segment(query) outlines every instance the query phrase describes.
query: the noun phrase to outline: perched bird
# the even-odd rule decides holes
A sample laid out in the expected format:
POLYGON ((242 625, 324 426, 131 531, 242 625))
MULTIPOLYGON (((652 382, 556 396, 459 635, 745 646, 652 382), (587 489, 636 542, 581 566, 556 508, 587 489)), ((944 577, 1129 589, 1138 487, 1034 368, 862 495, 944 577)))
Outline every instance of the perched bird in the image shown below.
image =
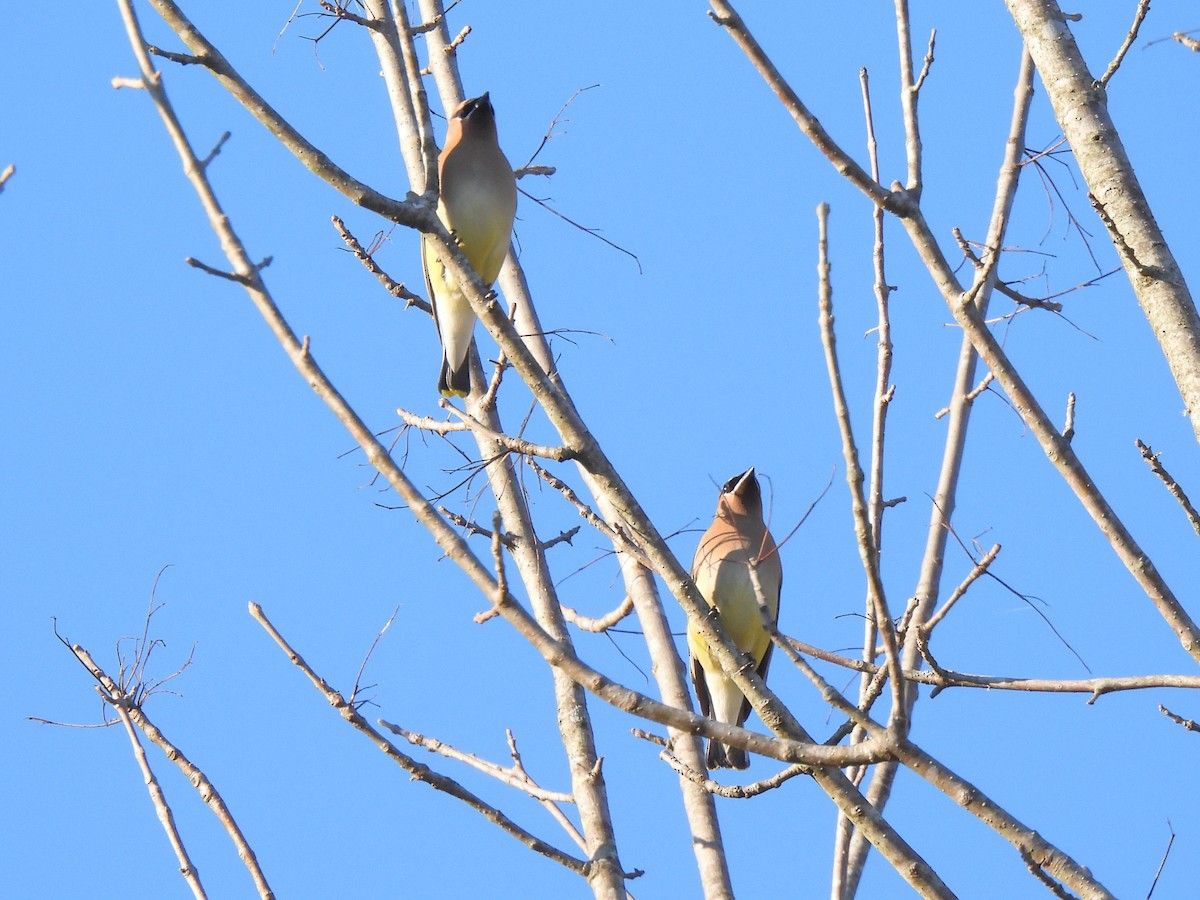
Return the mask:
MULTIPOLYGON (((782 569, 776 545, 764 522, 761 492, 753 467, 727 481, 720 491, 715 519, 700 540, 692 566, 692 578, 732 641, 751 658, 761 678, 766 678, 773 646, 763 624, 750 572, 750 562, 755 562, 763 596, 772 621, 777 621, 782 580, 782 569)), ((692 680, 702 714, 723 723, 742 726, 749 714, 752 706, 731 678, 725 675, 694 624, 689 621, 688 634, 692 680)), ((746 751, 709 740, 706 758, 708 769, 724 768, 745 769, 749 764, 746 751)))
MULTIPOLYGON (((498 275, 509 246, 516 205, 516 185, 513 170, 499 147, 493 109, 487 93, 459 104, 450 118, 445 143, 438 160, 440 191, 438 216, 457 242, 480 279, 490 287, 498 275)), ((422 252, 426 284, 444 354, 437 386, 443 396, 466 396, 471 390, 469 354, 476 318, 459 283, 448 272, 431 241, 423 239, 422 252)))

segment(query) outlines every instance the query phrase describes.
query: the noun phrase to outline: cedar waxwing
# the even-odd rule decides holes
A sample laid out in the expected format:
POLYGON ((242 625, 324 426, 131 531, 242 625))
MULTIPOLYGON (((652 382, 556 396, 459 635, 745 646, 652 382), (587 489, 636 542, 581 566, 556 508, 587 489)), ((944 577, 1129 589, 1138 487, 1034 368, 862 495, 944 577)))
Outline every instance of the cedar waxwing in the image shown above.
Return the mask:
MULTIPOLYGON (((444 146, 438 160, 440 191, 438 214, 483 282, 490 287, 498 275, 509 246, 516 205, 516 185, 513 170, 499 147, 493 109, 487 94, 463 102, 452 112, 444 146)), ((471 389, 469 355, 476 318, 458 282, 450 277, 430 241, 422 240, 426 285, 443 351, 438 387, 443 396, 466 396, 471 389)))
MULTIPOLYGON (((782 569, 776 545, 764 522, 760 489, 753 467, 731 479, 722 487, 714 520, 701 539, 693 561, 692 576, 703 597, 715 611, 727 635, 752 660, 761 678, 766 679, 773 644, 763 624, 748 564, 756 560, 759 581, 772 621, 777 621, 782 580, 782 569)), ((692 622, 687 625, 692 680, 702 714, 723 723, 742 726, 749 714, 752 706, 731 678, 724 674, 692 622)), ((746 751, 709 740, 706 758, 708 768, 746 769, 749 763, 746 751)))

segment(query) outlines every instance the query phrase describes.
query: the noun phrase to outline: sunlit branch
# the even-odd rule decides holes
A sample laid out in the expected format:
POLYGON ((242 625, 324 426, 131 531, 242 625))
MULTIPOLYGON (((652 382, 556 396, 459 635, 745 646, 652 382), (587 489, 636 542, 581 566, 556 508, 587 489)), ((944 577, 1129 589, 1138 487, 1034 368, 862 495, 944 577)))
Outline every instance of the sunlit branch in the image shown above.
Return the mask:
POLYGON ((174 816, 158 781, 151 768, 125 704, 116 701, 113 705, 125 728, 133 752, 160 822, 167 835, 178 860, 180 873, 187 882, 197 900, 202 900, 207 896, 201 883, 199 875, 187 852, 174 820, 174 816))
POLYGON ((1186 719, 1172 712, 1163 705, 1159 705, 1158 710, 1171 720, 1188 731, 1200 733, 1200 724, 1192 720, 1186 719))
MULTIPOLYGON (((921 669, 905 669, 902 674, 906 681, 932 686, 939 689, 956 687, 1052 693, 1078 693, 1090 695, 1089 703, 1108 693, 1163 688, 1200 689, 1200 675, 1158 674, 1131 676, 1110 676, 1087 679, 1041 679, 1012 676, 994 676, 964 673, 942 668, 937 673, 921 669)), ((883 667, 860 659, 844 656, 789 637, 784 637, 794 650, 802 654, 852 670, 871 675, 888 671, 883 667)))
POLYGON ((566 620, 582 630, 597 633, 605 631, 620 622, 632 612, 634 607, 632 597, 626 596, 618 606, 601 617, 588 617, 567 606, 563 605, 563 613, 566 620))
MULTIPOLYGON (((884 234, 884 212, 880 206, 872 206, 874 291, 877 307, 877 355, 875 393, 873 407, 869 499, 869 518, 875 555, 881 554, 883 513, 886 506, 883 497, 883 473, 887 414, 895 391, 890 379, 893 352, 889 311, 889 300, 892 289, 886 280, 884 234)), ((836 822, 831 897, 843 897, 852 831, 846 817, 839 815, 836 822)), ((872 178, 878 183, 880 179, 878 152, 867 69, 859 71, 866 129, 868 154, 872 178)), ((910 155, 910 184, 920 184, 920 146, 914 106, 905 104, 905 110, 914 114, 905 116, 906 131, 915 138, 915 152, 910 155)), ((882 691, 883 681, 864 676, 859 680, 859 708, 870 708, 882 691)), ((868 614, 864 616, 864 653, 877 644, 877 618, 870 614, 870 598, 868 593, 868 614)), ((915 100, 917 88, 911 81, 912 64, 903 67, 902 78, 908 77, 901 89, 902 96, 915 100)), ((866 769, 857 769, 846 773, 855 784, 860 784, 866 769)), ((866 736, 862 729, 853 729, 850 736, 852 742, 861 742, 866 736)), ((907 41, 907 15, 899 36, 902 45, 907 41)), ((904 3, 897 6, 898 15, 904 3)), ((932 62, 927 58, 926 68, 932 62)))
MULTIPOLYGON (((918 669, 920 661, 921 625, 933 612, 940 589, 950 522, 956 505, 959 478, 961 473, 974 399, 985 385, 975 386, 978 356, 966 336, 961 343, 951 392, 946 436, 919 575, 910 606, 912 619, 905 635, 901 662, 904 669, 918 669)), ((1033 95, 1033 66, 1027 54, 1023 54, 1018 69, 1009 131, 999 171, 985 250, 994 257, 989 269, 993 273, 1017 188, 1025 145, 1026 126, 1033 95)), ((948 270, 943 254, 919 211, 904 222, 911 239, 948 270)), ((860 882, 868 848, 861 836, 852 837, 843 896, 853 897, 860 882)), ((866 794, 869 801, 883 808, 887 803, 898 767, 886 762, 875 771, 866 794)), ((986 277, 982 260, 974 272, 974 302, 981 312, 987 309, 994 280, 986 277)), ((915 703, 918 692, 909 689, 905 703, 915 703)), ((880 673, 871 684, 874 691, 881 690, 880 673)), ((926 264, 936 279, 937 270, 927 257, 926 264)))
POLYGON ((1172 496, 1178 501, 1195 532, 1200 536, 1200 515, 1182 488, 1168 472, 1159 460, 1160 454, 1155 454, 1149 446, 1138 439, 1134 442, 1151 470, 1163 483, 1172 496))
POLYGON ((879 556, 863 490, 864 474, 860 466, 838 362, 833 324, 832 289, 827 249, 828 204, 818 205, 819 253, 819 320, 835 414, 839 426, 846 469, 846 479, 850 490, 856 540, 867 583, 869 607, 892 674, 894 690, 893 720, 901 729, 907 714, 904 703, 903 682, 899 677, 899 652, 879 568, 879 556))
POLYGON ((1183 32, 1176 32, 1171 35, 1172 39, 1179 43, 1186 48, 1194 52, 1200 53, 1200 39, 1194 38, 1189 36, 1183 32))
POLYGON ((1128 51, 1136 39, 1142 23, 1149 11, 1151 0, 1139 0, 1138 5, 1135 11, 1134 20, 1121 46, 1101 77, 1098 81, 1099 85, 1107 87, 1108 83, 1116 72, 1128 51))
POLYGON ((141 706, 97 665, 86 650, 78 645, 69 645, 72 652, 97 681, 103 700, 119 710, 122 719, 127 719, 164 753, 168 760, 175 764, 216 817, 236 847, 239 857, 252 877, 259 895, 266 900, 274 897, 255 855, 228 807, 214 785, 198 767, 149 720, 141 706))
POLYGON ((920 626, 926 637, 947 614, 956 602, 964 595, 971 584, 987 572, 991 563, 996 558, 1002 546, 996 543, 974 566, 971 571, 940 608, 925 621, 920 626))
POLYGON ((948 768, 902 735, 874 721, 860 711, 813 670, 782 636, 775 632, 772 637, 775 643, 820 690, 823 697, 840 712, 866 729, 876 741, 895 750, 898 759, 902 764, 960 805, 1006 840, 1023 856, 1028 854, 1035 858, 1046 872, 1087 897, 1096 900, 1116 900, 1094 877, 1088 869, 1047 841, 1036 831, 1027 827, 972 784, 948 768))
MULTIPOLYGON (((282 143, 303 165, 357 205, 378 213, 393 221, 423 230, 437 229, 437 220, 431 205, 420 200, 398 201, 388 197, 356 179, 339 167, 305 138, 241 77, 216 47, 209 42, 172 0, 149 0, 168 25, 191 51, 192 61, 209 70, 232 96, 282 143)), ((153 47, 155 53, 178 61, 178 54, 171 54, 153 47)), ((148 46, 139 34, 137 52, 143 52, 148 46)), ((144 78, 150 78, 150 65, 147 60, 144 78)))
MULTIPOLYGON (((918 111, 919 90, 929 73, 932 64, 935 32, 930 35, 928 50, 919 76, 914 78, 909 9, 908 0, 895 0, 895 16, 897 32, 900 85, 900 101, 906 139, 905 146, 908 174, 905 190, 915 201, 919 201, 923 185, 922 160, 922 145, 920 135, 918 111)), ((875 182, 879 182, 877 169, 873 174, 875 182)))
POLYGON ((856 161, 839 146, 805 105, 781 74, 750 32, 740 16, 727 0, 710 0, 710 17, 728 32, 782 103, 800 129, 834 166, 837 171, 862 191, 877 205, 901 217, 911 214, 916 208, 915 200, 900 190, 888 190, 871 177, 856 161))
POLYGON ((528 847, 580 875, 587 877, 590 863, 561 851, 520 827, 503 813, 454 781, 407 756, 377 730, 339 693, 314 671, 297 651, 292 647, 267 618, 259 604, 249 603, 249 614, 261 625, 294 665, 298 667, 335 710, 356 729, 365 735, 394 762, 398 764, 414 778, 441 792, 460 800, 528 847))
POLYGON ((350 231, 341 218, 335 215, 330 218, 348 248, 370 273, 374 275, 389 293, 394 297, 405 300, 407 306, 414 306, 428 313, 432 314, 432 308, 426 300, 408 290, 404 284, 394 281, 376 262, 370 252, 366 250, 350 231))
POLYGON ((749 799, 775 789, 796 776, 812 774, 812 767, 801 765, 791 765, 771 777, 746 785, 725 785, 708 778, 704 773, 686 765, 667 749, 660 753, 660 758, 681 776, 698 785, 711 794, 730 799, 749 799))
POLYGON ((406 729, 399 725, 379 719, 377 723, 415 746, 465 764, 540 801, 547 801, 551 803, 575 803, 571 793, 543 789, 534 782, 522 766, 504 767, 461 750, 441 740, 406 729))
MULTIPOLYGON (((1154 217, 1131 160, 1109 112, 1105 85, 1091 74, 1059 4, 1053 0, 1006 0, 1006 4, 1036 65, 1057 122, 1068 142, 1095 208, 1107 230, 1138 301, 1175 380, 1196 437, 1200 440, 1200 314, 1168 241, 1154 217)), ((1195 633, 1158 597, 1159 610, 1169 617, 1182 642, 1200 659, 1195 633)))

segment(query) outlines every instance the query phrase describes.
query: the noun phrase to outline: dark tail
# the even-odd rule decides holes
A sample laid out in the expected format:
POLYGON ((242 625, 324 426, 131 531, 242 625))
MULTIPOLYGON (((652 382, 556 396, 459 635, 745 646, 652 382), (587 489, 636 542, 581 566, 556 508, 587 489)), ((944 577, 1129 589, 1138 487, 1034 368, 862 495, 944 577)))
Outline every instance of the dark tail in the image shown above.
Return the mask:
POLYGON ((709 740, 706 756, 706 763, 709 770, 724 768, 743 770, 749 767, 749 762, 747 753, 744 749, 728 746, 716 741, 709 740))
POLYGON ((457 370, 451 370, 444 354, 438 381, 438 390, 445 397, 455 396, 464 397, 468 395, 471 389, 470 368, 470 355, 468 352, 461 365, 457 370))

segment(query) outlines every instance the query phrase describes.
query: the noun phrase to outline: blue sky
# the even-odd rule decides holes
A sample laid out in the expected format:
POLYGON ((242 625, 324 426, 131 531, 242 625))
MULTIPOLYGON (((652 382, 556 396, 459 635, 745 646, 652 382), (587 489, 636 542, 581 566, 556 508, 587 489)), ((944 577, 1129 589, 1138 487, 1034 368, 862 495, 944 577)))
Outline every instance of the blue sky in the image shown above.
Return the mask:
MULTIPOLYGON (((347 691, 378 628, 400 610, 366 670, 374 714, 503 763, 507 727, 543 786, 567 789, 545 666, 503 621, 471 622, 485 601, 379 484, 350 439, 289 365, 240 288, 186 267, 184 257, 225 265, 147 96, 109 84, 136 71, 114 4, 87 4, 53 21, 11 16, 0 42, 5 79, 0 164, 18 167, 0 197, 5 397, 3 579, 10 699, 0 726, 0 801, 9 814, 0 850, 0 892, 10 896, 188 897, 121 732, 40 727, 26 717, 95 723, 102 711, 87 674, 55 639, 51 624, 114 670, 116 640, 139 633, 157 572, 158 674, 195 661, 146 711, 223 792, 281 898, 391 894, 511 898, 588 895, 585 885, 447 798, 413 782, 339 719, 245 612, 254 600, 323 677, 347 691)), ((875 356, 869 206, 804 139, 701 2, 462 4, 451 27, 473 26, 459 59, 469 94, 490 90, 508 159, 524 164, 566 98, 585 86, 539 160, 558 172, 521 186, 638 256, 640 266, 521 198, 515 235, 543 324, 578 331, 553 340, 567 386, 611 459, 685 562, 713 511, 717 485, 753 463, 765 478, 776 536, 789 532, 834 473, 834 487, 783 550, 782 630, 831 650, 857 647, 864 590, 816 322, 816 204, 828 201, 839 349, 860 447, 868 434, 875 356)), ((1158 691, 1085 698, 953 690, 918 705, 914 739, 1091 870, 1117 896, 1145 896, 1173 828, 1178 837, 1154 897, 1186 897, 1200 875, 1200 795, 1187 773, 1200 744, 1157 712, 1158 703, 1200 719, 1192 694, 1158 691)), ((392 301, 342 247, 328 217, 337 214, 364 240, 385 231, 378 262, 420 291, 417 242, 318 183, 202 70, 163 64, 167 89, 200 152, 232 132, 210 173, 236 229, 255 257, 273 256, 267 284, 326 372, 376 430, 396 427, 396 406, 436 415, 437 344, 429 319, 392 301)), ((1194 615, 1200 562, 1194 533, 1134 450, 1135 437, 1150 443, 1183 486, 1200 495, 1200 457, 1178 395, 1123 273, 1063 299, 1068 320, 1033 311, 1002 325, 1008 350, 1043 404, 1060 419, 1069 390, 1078 394, 1075 447, 1113 505, 1194 615)), ((976 403, 955 526, 964 541, 1004 545, 994 573, 1032 596, 1097 676, 1192 671, 1192 664, 999 393, 976 403)), ((319 21, 300 18, 277 40, 291 3, 192 8, 193 19, 256 88, 343 168, 392 197, 408 190, 378 69, 364 35, 343 24, 312 50, 319 21)), ((926 152, 925 214, 952 256, 951 228, 982 240, 1009 118, 1020 43, 1002 4, 914 3, 915 41, 938 29, 936 61, 920 101, 926 152)), ((894 222, 887 240, 895 358, 885 494, 909 498, 886 515, 883 567, 891 604, 898 610, 913 591, 930 514, 959 332, 894 222)), ((869 67, 885 182, 904 173, 890 4, 849 3, 741 5, 748 24, 831 134, 865 160, 858 68, 869 67)), ((1159 37, 1200 25, 1184 0, 1159 0, 1110 90, 1111 110, 1157 217, 1187 276, 1198 267, 1192 171, 1200 58, 1159 37)), ((628 729, 641 723, 592 701, 624 866, 647 871, 630 889, 639 898, 694 896, 698 888, 674 776, 628 729)), ((810 781, 799 779, 752 802, 719 803, 738 896, 826 895, 835 808, 810 781)), ((926 784, 902 773, 888 816, 963 898, 1027 897, 1040 890, 1009 846, 926 784)), ((1088 673, 1023 600, 985 579, 937 630, 935 651, 948 667, 987 674, 1082 678, 1088 673)), ((1061 201, 1025 177, 1000 275, 1033 294, 1063 290, 1098 274, 1061 201)), ((151 747, 148 752, 211 897, 253 897, 253 887, 222 832, 180 775, 151 747)), ((585 532, 550 557, 566 604, 597 615, 621 601, 619 578, 599 536, 585 532)), ((1084 2, 1074 32, 1097 73, 1120 44, 1136 4, 1084 2)), ((543 837, 567 848, 553 821, 532 802, 453 763, 418 753, 543 837)), ((653 693, 636 636, 579 636, 579 653, 618 681, 653 693)), ((406 471, 432 494, 454 487, 460 458, 438 439, 406 435, 406 471)), ((1072 166, 1049 167, 1104 272, 1118 263, 1072 166)), ((771 683, 813 733, 837 726, 808 682, 777 659, 771 683)), ((533 487, 543 537, 579 523, 573 509, 533 487)), ((1059 132, 1039 87, 1028 135, 1032 148, 1051 146, 1059 132)), ((860 896, 903 896, 908 888, 875 857, 860 896)), ((942 589, 947 594, 972 567, 952 542, 942 589)), ((177 49, 175 38, 143 7, 148 39, 177 49)), ((442 501, 465 514, 475 508, 476 485, 442 501)), ((515 390, 503 416, 515 429, 527 402, 515 390)), ((765 778, 779 767, 758 759, 748 775, 765 778)))

